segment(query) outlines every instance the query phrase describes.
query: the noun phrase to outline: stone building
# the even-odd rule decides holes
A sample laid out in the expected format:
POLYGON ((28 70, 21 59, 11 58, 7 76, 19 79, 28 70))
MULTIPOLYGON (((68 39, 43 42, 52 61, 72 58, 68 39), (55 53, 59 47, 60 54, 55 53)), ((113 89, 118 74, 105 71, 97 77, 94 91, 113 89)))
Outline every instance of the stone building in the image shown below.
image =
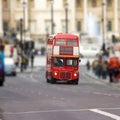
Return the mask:
POLYGON ((93 36, 98 35, 103 36, 105 40, 106 39, 111 35, 119 35, 120 33, 120 0, 0 0, 0 34, 6 32, 8 33, 12 31, 17 33, 18 35, 20 32, 20 19, 23 19, 23 29, 24 27, 23 33, 25 34, 29 34, 34 39, 36 39, 45 40, 47 35, 52 33, 52 29, 54 33, 62 32, 66 32, 66 21, 68 24, 68 32, 71 33, 75 33, 80 35, 87 34, 93 36), (65 9, 65 5, 67 2, 69 6, 65 9), (67 11, 68 15, 67 17, 67 15, 65 10, 68 10, 67 11), (53 19, 53 25, 51 22, 53 19), (51 29, 52 24, 53 28, 51 29))

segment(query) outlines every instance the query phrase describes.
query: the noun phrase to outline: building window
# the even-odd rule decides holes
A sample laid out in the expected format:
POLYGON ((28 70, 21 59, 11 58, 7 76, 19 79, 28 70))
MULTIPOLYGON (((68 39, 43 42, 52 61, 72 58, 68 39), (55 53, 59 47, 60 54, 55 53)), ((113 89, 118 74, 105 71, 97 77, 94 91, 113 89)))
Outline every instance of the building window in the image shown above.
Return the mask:
POLYGON ((81 1, 82 0, 77 0, 76 3, 76 7, 81 7, 82 6, 81 3, 82 5, 81 1))
POLYGON ((112 22, 110 21, 108 21, 107 25, 107 29, 108 31, 112 31, 112 22))
POLYGON ((46 3, 47 8, 49 5, 50 7, 50 0, 47 0, 46 3))
POLYGON ((34 8, 34 0, 29 0, 29 4, 30 8, 34 8))
POLYGON ((16 25, 16 29, 19 33, 20 29, 20 21, 17 21, 16 25))
POLYGON ((63 0, 63 8, 67 2, 67 0, 63 0))
POLYGON ((36 32, 36 21, 34 20, 30 22, 30 29, 31 33, 35 34, 36 32))
POLYGON ((3 8, 8 8, 8 0, 3 0, 3 8))
POLYGON ((22 5, 21 0, 17 0, 16 2, 16 6, 19 7, 23 6, 22 5))
POLYGON ((92 7, 96 7, 97 5, 97 0, 92 0, 92 7))
POLYGON ((8 29, 8 23, 9 22, 5 21, 3 23, 3 29, 4 31, 8 31, 9 27, 8 29))
POLYGON ((77 24, 77 31, 81 31, 81 21, 78 21, 77 24))
POLYGON ((47 7, 51 7, 52 4, 54 4, 54 0, 46 0, 46 5, 47 7))
POLYGON ((118 2, 118 10, 120 10, 120 0, 118 2))
POLYGON ((112 0, 107 0, 107 6, 110 7, 112 6, 112 0))

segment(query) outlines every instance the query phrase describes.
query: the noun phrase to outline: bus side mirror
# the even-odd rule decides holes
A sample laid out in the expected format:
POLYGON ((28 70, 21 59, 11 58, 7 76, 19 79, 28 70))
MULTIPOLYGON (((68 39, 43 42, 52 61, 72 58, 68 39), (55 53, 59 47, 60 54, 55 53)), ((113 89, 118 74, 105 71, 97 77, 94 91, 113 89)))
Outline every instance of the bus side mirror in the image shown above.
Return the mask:
POLYGON ((81 62, 81 59, 79 59, 79 62, 81 62))

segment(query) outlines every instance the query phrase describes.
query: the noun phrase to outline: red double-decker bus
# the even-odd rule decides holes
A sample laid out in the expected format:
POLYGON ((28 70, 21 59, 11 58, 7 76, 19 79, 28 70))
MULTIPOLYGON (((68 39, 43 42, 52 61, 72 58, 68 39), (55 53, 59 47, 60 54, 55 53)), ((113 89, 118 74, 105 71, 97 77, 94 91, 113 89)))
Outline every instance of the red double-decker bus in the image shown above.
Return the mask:
POLYGON ((48 38, 47 42, 46 57, 46 78, 47 82, 56 83, 58 81, 65 81, 71 83, 78 84, 79 80, 79 47, 79 39, 77 35, 70 34, 66 34, 58 33, 59 34, 50 35, 48 38))

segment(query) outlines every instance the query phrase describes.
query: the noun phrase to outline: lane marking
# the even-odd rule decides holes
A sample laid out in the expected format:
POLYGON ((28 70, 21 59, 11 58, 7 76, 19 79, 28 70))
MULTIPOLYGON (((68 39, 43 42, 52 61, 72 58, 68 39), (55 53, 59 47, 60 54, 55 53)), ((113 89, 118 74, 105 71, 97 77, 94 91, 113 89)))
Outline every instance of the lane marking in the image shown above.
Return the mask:
MULTIPOLYGON (((92 111, 92 112, 95 112, 96 111, 97 113, 99 113, 98 111, 101 111, 97 109, 103 109, 103 110, 120 110, 120 108, 96 108, 96 109, 88 109, 86 108, 86 109, 61 109, 59 110, 59 109, 52 109, 52 110, 40 110, 40 111, 25 111, 25 112, 4 112, 4 114, 9 114, 9 115, 21 115, 21 114, 54 113, 54 112, 84 112, 84 111, 92 111), (97 110, 98 110, 98 111, 97 110)), ((115 118, 119 118, 119 119, 116 120, 120 120, 120 116, 117 116, 117 115, 113 115, 114 117, 116 117, 114 118, 115 119, 115 118)), ((112 114, 109 113, 109 115, 112 115, 112 114)))
POLYGON ((90 109, 90 111, 101 114, 102 115, 112 118, 116 120, 120 120, 120 116, 116 115, 106 112, 96 109, 90 109))
POLYGON ((28 114, 32 114, 43 113, 47 113, 60 112, 75 112, 86 111, 90 109, 65 109, 59 110, 55 109, 57 110, 47 110, 33 111, 19 112, 4 112, 4 114, 15 115, 28 114))
POLYGON ((109 97, 113 96, 116 97, 120 97, 120 94, 113 94, 105 93, 97 92, 93 92, 93 94, 102 95, 109 96, 109 97))
POLYGON ((29 76, 25 76, 21 75, 20 78, 24 78, 22 79, 26 78, 26 81, 35 82, 35 83, 40 82, 38 80, 34 79, 32 74, 28 77, 29 76))

